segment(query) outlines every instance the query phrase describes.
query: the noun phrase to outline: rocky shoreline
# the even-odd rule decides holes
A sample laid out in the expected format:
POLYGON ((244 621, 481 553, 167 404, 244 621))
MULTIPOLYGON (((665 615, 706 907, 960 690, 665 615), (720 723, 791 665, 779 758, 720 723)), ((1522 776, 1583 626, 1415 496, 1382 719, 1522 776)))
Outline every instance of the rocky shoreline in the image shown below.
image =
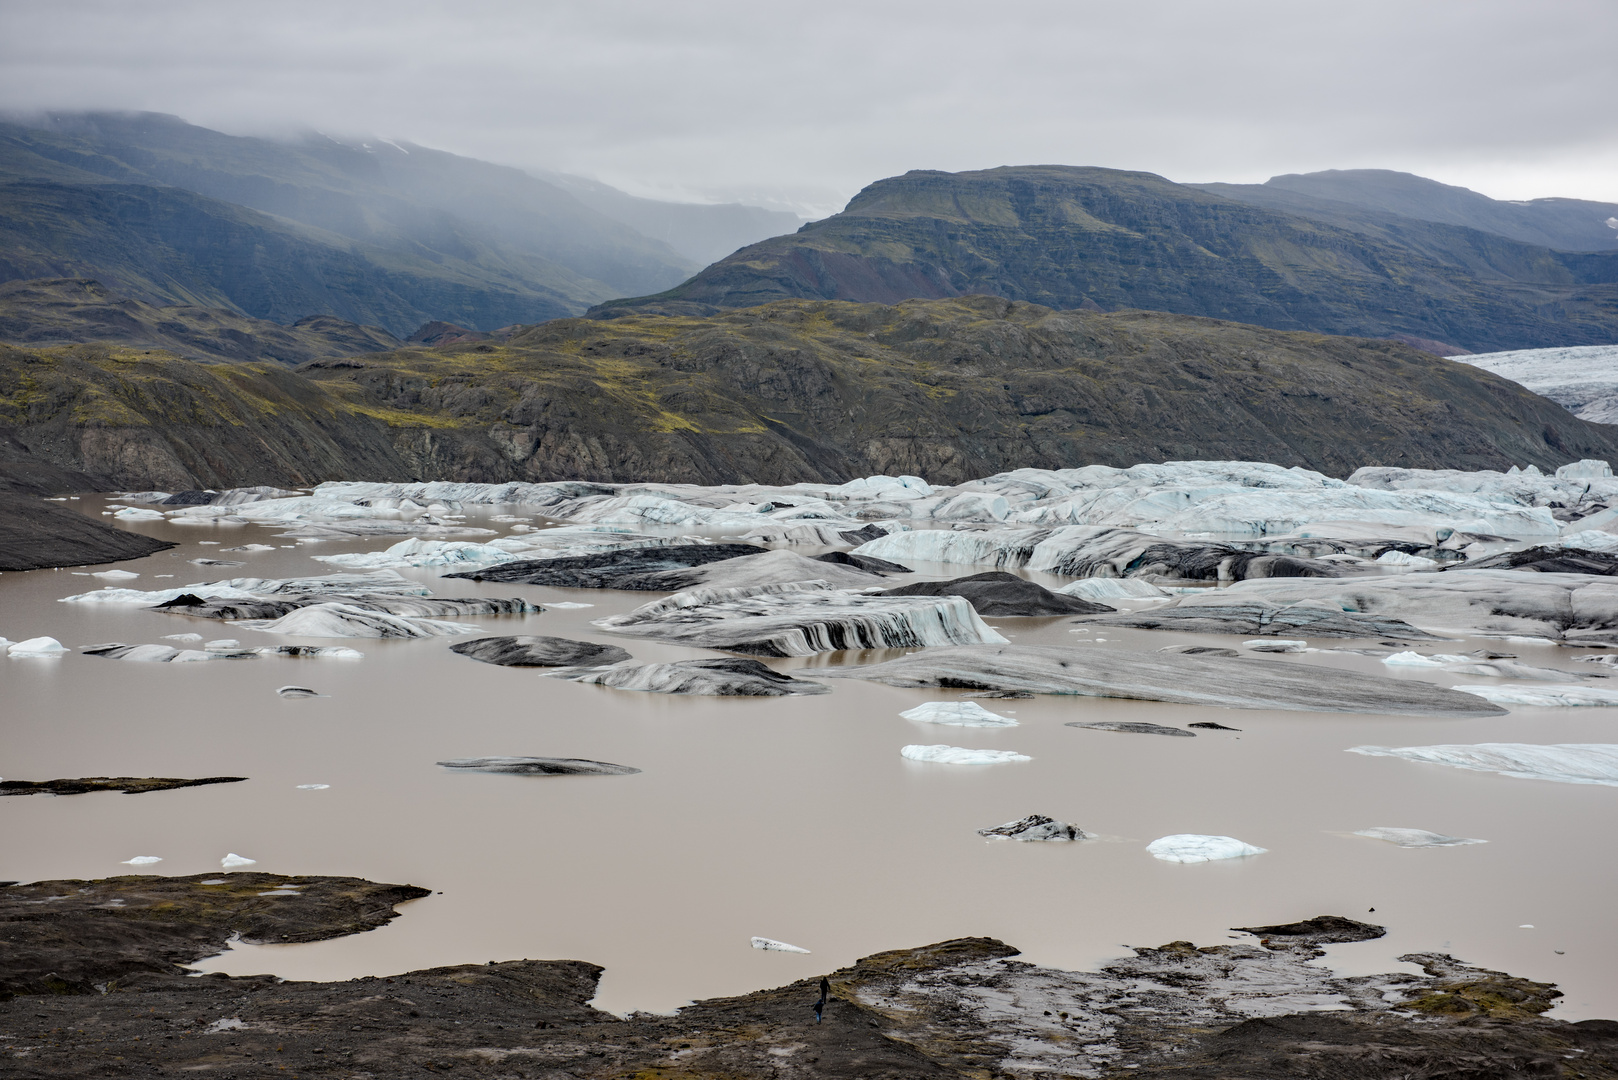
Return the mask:
POLYGON ((1178 940, 1082 973, 1019 962, 1016 949, 990 938, 966 938, 876 954, 825 976, 740 996, 698 1002, 670 1015, 634 1013, 624 1019, 589 1006, 602 968, 575 960, 489 962, 328 983, 286 982, 271 976, 188 975, 183 965, 219 951, 234 935, 251 942, 314 941, 372 929, 395 917, 394 905, 430 894, 426 889, 350 879, 243 873, 44 882, 0 888, 0 1052, 12 1077, 164 1076, 193 1071, 232 1077, 283 1075, 387 1077, 435 1073, 508 1077, 1176 1077, 1482 1077, 1515 1076, 1618 1077, 1618 1021, 1566 1022, 1542 1016, 1560 994, 1552 985, 1473 967, 1437 952, 1402 956, 1425 972, 1342 978, 1314 963, 1326 945, 1380 938, 1383 928, 1338 916, 1240 930, 1244 938, 1210 948, 1178 940))

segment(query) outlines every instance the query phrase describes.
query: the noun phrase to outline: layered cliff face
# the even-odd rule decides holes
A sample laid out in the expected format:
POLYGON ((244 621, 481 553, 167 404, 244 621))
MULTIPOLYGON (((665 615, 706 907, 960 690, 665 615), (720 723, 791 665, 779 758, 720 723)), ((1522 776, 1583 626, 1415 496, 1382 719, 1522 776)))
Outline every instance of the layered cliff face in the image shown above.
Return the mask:
POLYGON ((952 174, 923 170, 880 181, 858 194, 841 214, 740 250, 665 294, 603 303, 590 312, 601 319, 635 311, 701 315, 791 297, 894 303, 908 297, 939 298, 984 293, 1061 308, 1141 308, 1237 320, 1275 328, 1380 337, 1402 334, 1450 343, 1473 351, 1606 342, 1618 337, 1618 254, 1557 252, 1481 230, 1385 215, 1372 221, 1343 204, 1351 219, 1335 221, 1246 202, 1144 173, 1060 166, 1031 166, 952 174))
POLYGON ((561 320, 529 328, 504 340, 314 361, 293 371, 266 364, 208 364, 94 346, 33 350, 0 347, 0 423, 21 451, 116 486, 169 489, 230 484, 305 484, 327 479, 582 480, 785 483, 904 472, 947 483, 1018 467, 1066 467, 1197 458, 1262 460, 1343 475, 1362 465, 1491 468, 1618 456, 1618 429, 1589 423, 1501 378, 1391 342, 1325 337, 1159 313, 1058 312, 988 296, 882 305, 791 300, 715 316, 561 320))

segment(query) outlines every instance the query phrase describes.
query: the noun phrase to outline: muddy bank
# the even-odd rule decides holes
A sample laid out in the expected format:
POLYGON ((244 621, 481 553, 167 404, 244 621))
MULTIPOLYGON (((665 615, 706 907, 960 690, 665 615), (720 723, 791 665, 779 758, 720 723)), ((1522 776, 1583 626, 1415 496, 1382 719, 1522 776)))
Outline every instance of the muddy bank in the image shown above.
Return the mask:
POLYGON ((329 983, 281 982, 272 977, 186 976, 177 965, 216 951, 233 932, 249 940, 306 941, 374 928, 393 916, 392 906, 428 891, 348 879, 237 874, 45 882, 0 889, 1 976, 16 996, 0 1004, 0 1050, 9 1076, 154 1076, 198 1069, 236 1077, 277 1075, 394 1076, 436 1073, 510 1077, 720 1076, 939 1078, 968 1076, 1381 1077, 1392 1075, 1618 1077, 1618 1023, 1599 1020, 1570 1024, 1541 1016, 1560 994, 1550 985, 1471 967, 1439 953, 1406 955, 1425 972, 1341 978, 1314 964, 1322 945, 1380 937, 1382 928, 1332 916, 1249 930, 1237 941, 1203 949, 1182 941, 1136 952, 1095 972, 1069 972, 1018 962, 1015 949, 991 938, 969 938, 876 954, 825 976, 747 995, 699 1002, 671 1016, 633 1014, 625 1020, 589 1007, 602 968, 578 961, 515 960, 329 983))
POLYGON ((177 545, 169 542, 117 529, 85 516, 68 504, 48 502, 35 496, 7 491, 0 487, 0 571, 26 570, 107 563, 143 557, 177 545))

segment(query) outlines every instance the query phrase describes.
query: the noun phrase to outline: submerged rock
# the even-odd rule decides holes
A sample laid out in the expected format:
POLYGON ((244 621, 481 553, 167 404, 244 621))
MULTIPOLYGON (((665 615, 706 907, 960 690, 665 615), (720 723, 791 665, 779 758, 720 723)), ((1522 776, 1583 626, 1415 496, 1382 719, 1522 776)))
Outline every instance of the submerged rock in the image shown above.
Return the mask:
POLYGON ((1393 679, 1341 669, 1247 657, 1233 658, 1005 644, 933 648, 875 665, 822 668, 816 677, 865 679, 901 687, 933 687, 995 691, 1006 690, 1161 701, 1232 708, 1273 709, 1380 714, 1469 716, 1498 715, 1505 711, 1473 697, 1422 681, 1393 679))
POLYGON ((687 569, 734 558, 763 555, 768 549, 757 546, 731 543, 687 544, 600 552, 581 556, 517 561, 444 576, 482 581, 522 583, 558 587, 638 590, 655 589, 659 586, 638 584, 642 578, 662 572, 687 569))
POLYGON ((1257 847, 1228 836, 1195 834, 1173 834, 1158 839, 1147 845, 1146 850, 1159 860, 1183 863, 1203 862, 1245 857, 1264 853, 1268 850, 1257 847))
POLYGON ((595 620, 593 624, 612 633, 651 638, 684 645, 768 656, 804 656, 847 649, 896 648, 1006 641, 985 624, 962 597, 894 597, 833 590, 818 582, 731 589, 700 589, 676 594, 622 614, 595 620))
POLYGON ((942 582, 920 582, 888 590, 882 595, 897 596, 932 596, 955 595, 964 597, 980 615, 988 617, 1046 616, 1111 612, 1116 608, 1080 598, 1054 593, 1031 581, 1003 571, 991 571, 942 582))
POLYGON ((442 767, 472 771, 548 776, 567 775, 625 775, 641 773, 638 768, 586 759, 509 756, 496 756, 445 760, 436 763, 442 767))
POLYGON ((1020 841, 1072 841, 1086 838, 1086 834, 1076 826, 1034 813, 1022 819, 991 828, 977 830, 979 835, 1005 838, 1020 841))
POLYGON ((192 779, 169 778, 93 777, 35 782, 16 780, 0 780, 0 796, 39 794, 66 795, 105 791, 115 791, 132 794, 225 783, 244 782, 246 777, 221 776, 192 779))
POLYGON ((1101 721, 1103 722, 1068 722, 1064 726, 1116 732, 1188 737, 1195 737, 1195 733, 1181 728, 1142 722, 1101 721))
POLYGON ((1425 830, 1393 827, 1373 827, 1355 831, 1354 835, 1386 841, 1402 847, 1422 847, 1472 845, 1488 843, 1484 840, 1454 837, 1425 830))
POLYGON ((631 654, 617 646, 539 635, 486 637, 450 645, 452 652, 489 664, 517 667, 565 667, 609 665, 632 659, 631 654))
POLYGON ((638 666, 621 666, 571 677, 574 682, 597 684, 619 689, 676 694, 767 697, 828 693, 831 689, 820 683, 792 677, 774 670, 756 660, 738 657, 693 660, 638 666))

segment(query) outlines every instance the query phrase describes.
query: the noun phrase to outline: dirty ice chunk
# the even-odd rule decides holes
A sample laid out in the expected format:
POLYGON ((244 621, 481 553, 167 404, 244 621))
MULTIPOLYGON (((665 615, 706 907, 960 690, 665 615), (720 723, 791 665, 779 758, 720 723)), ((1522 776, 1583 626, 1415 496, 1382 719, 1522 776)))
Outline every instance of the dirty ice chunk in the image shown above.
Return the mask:
POLYGON ((1375 827, 1356 831, 1354 835, 1382 840, 1404 847, 1455 846, 1488 843, 1484 840, 1455 837, 1419 829, 1391 827, 1375 827))
POLYGON ((774 951, 805 954, 809 954, 810 950, 772 939, 756 936, 751 938, 751 946, 755 949, 767 951, 774 951))

